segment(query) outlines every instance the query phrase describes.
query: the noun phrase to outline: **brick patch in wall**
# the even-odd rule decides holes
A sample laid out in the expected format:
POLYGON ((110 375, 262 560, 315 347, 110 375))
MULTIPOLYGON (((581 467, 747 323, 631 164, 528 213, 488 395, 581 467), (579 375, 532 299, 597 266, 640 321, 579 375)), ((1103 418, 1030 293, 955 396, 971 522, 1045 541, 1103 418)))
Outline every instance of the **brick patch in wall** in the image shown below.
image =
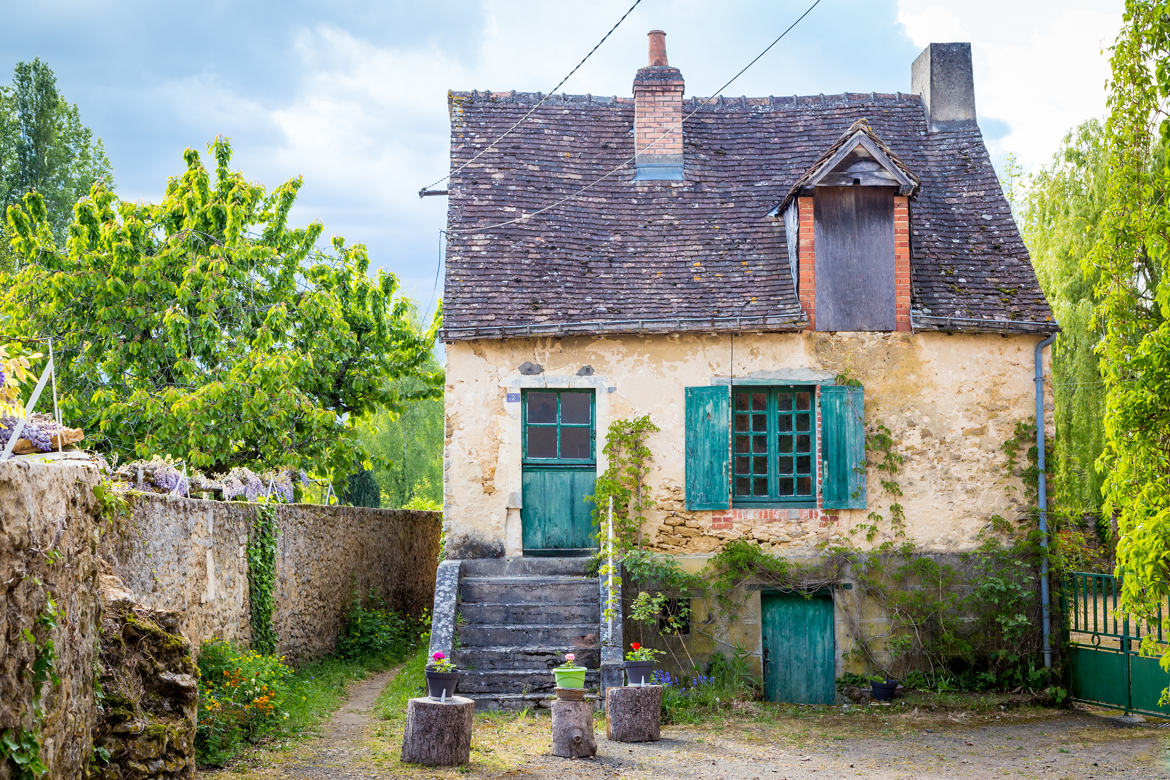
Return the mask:
POLYGON ((746 523, 753 526, 774 522, 818 522, 823 526, 837 522, 838 516, 834 514, 827 514, 818 508, 741 508, 713 512, 711 519, 711 530, 731 530, 735 523, 746 523))

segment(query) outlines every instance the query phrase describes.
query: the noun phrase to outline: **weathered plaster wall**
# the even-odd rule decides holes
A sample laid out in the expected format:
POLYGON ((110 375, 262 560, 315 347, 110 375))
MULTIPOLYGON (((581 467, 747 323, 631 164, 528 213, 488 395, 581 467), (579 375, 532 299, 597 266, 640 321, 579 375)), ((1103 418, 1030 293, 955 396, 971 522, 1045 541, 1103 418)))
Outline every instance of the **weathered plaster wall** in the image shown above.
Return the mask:
MULTIPOLYGON (((92 752, 92 732, 97 713, 93 692, 98 628, 98 560, 96 554, 97 525, 91 488, 98 478, 97 469, 82 463, 49 464, 26 461, 0 463, 0 731, 34 729, 41 744, 42 757, 54 778, 80 778, 92 752), (56 658, 53 666, 61 684, 44 686, 44 717, 39 726, 34 725, 32 667, 37 648, 47 638, 53 641, 56 658), (48 632, 35 624, 51 597, 58 609, 55 628, 48 632), (37 638, 36 645, 23 638, 27 630, 37 638)), ((11 777, 12 767, 0 754, 0 779, 11 777)))
MULTIPOLYGON (((431 603, 440 532, 439 513, 309 505, 278 506, 277 521, 280 533, 276 565, 275 626, 278 637, 278 652, 297 662, 322 656, 332 650, 353 594, 375 593, 395 609, 417 613, 431 603)), ((250 638, 246 546, 255 508, 247 504, 149 495, 134 499, 131 519, 103 540, 103 552, 125 584, 150 608, 180 611, 182 633, 197 647, 204 639, 219 638, 244 642, 250 638)))
POLYGON ((933 333, 808 333, 691 335, 456 342, 447 345, 446 508, 449 556, 466 558, 520 553, 520 389, 526 387, 593 387, 597 394, 599 473, 606 467, 600 450, 606 427, 615 419, 648 413, 661 430, 648 441, 655 461, 649 478, 658 506, 650 512, 647 530, 656 549, 677 553, 710 553, 729 539, 747 535, 774 552, 805 554, 822 542, 843 540, 874 510, 887 516, 891 497, 883 494, 872 462, 868 474, 868 509, 828 513, 815 510, 736 510, 726 513, 686 511, 684 503, 684 388, 734 379, 826 380, 846 371, 865 385, 867 422, 880 421, 891 430, 897 452, 905 458, 899 477, 909 537, 924 550, 955 551, 974 549, 979 531, 993 514, 1013 518, 1022 511, 1023 488, 1005 473, 1001 444, 1012 436, 1016 423, 1034 416, 1033 351, 1039 337, 933 333), (525 361, 540 365, 543 373, 525 376, 518 369, 525 361))

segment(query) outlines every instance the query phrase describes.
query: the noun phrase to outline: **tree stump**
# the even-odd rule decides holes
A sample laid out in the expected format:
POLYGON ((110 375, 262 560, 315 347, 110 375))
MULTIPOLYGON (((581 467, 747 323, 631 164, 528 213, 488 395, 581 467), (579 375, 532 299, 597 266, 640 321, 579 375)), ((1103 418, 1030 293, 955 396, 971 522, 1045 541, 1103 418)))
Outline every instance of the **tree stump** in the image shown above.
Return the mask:
POLYGON ((451 766, 469 763, 474 717, 474 700, 453 695, 444 702, 426 697, 409 699, 401 760, 405 762, 430 766, 451 766))
POLYGON ((570 758, 590 757, 596 755, 597 746, 593 728, 593 702, 586 700, 574 701, 557 699, 552 702, 552 723, 553 755, 570 758))
POLYGON ((648 685, 646 686, 629 686, 608 688, 606 694, 606 706, 607 738, 612 741, 623 742, 635 742, 656 741, 660 739, 661 717, 662 685, 648 685))

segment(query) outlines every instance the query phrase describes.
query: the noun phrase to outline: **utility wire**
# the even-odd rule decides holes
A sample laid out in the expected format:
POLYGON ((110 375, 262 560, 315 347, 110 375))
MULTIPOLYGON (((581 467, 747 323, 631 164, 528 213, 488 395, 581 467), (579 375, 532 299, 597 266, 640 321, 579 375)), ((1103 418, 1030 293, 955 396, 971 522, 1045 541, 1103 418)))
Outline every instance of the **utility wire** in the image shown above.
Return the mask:
POLYGON ((526 120, 550 98, 556 93, 598 49, 622 23, 639 4, 643 0, 636 0, 593 48, 587 53, 559 83, 543 96, 541 100, 502 134, 468 161, 446 175, 419 190, 419 198, 423 197, 431 188, 449 179, 488 152, 526 120))
MULTIPOLYGON (((493 230, 532 218, 555 208, 579 196, 624 169, 642 153, 656 145, 715 99, 783 39, 820 4, 821 0, 815 0, 812 4, 775 39, 741 69, 720 87, 715 93, 701 101, 689 114, 666 130, 658 137, 640 149, 636 149, 634 154, 627 158, 619 165, 583 187, 553 203, 521 216, 490 225, 447 230, 448 235, 493 230)), ((451 174, 453 175, 479 157, 478 154, 451 174)))

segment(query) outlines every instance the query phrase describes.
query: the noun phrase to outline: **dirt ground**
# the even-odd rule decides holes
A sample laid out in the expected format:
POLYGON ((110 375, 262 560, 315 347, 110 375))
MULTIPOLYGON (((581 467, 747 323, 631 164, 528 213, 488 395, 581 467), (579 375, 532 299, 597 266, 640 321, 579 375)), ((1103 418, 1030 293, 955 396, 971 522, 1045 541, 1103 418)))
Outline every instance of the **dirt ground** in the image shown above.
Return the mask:
POLYGON ((403 724, 376 719, 373 702, 393 673, 384 673, 353 684, 348 701, 316 737, 274 749, 262 750, 227 769, 200 775, 210 780, 292 778, 354 780, 369 778, 510 778, 514 780, 588 778, 690 779, 863 778, 1170 778, 1170 730, 1160 721, 1123 725, 1115 713, 1084 710, 1065 711, 1026 707, 980 713, 961 710, 927 711, 911 706, 807 708, 750 705, 735 715, 694 725, 664 727, 661 742, 623 745, 605 740, 604 720, 597 720, 598 757, 580 761, 550 756, 548 712, 477 715, 471 766, 454 769, 431 769, 398 763, 403 724))

